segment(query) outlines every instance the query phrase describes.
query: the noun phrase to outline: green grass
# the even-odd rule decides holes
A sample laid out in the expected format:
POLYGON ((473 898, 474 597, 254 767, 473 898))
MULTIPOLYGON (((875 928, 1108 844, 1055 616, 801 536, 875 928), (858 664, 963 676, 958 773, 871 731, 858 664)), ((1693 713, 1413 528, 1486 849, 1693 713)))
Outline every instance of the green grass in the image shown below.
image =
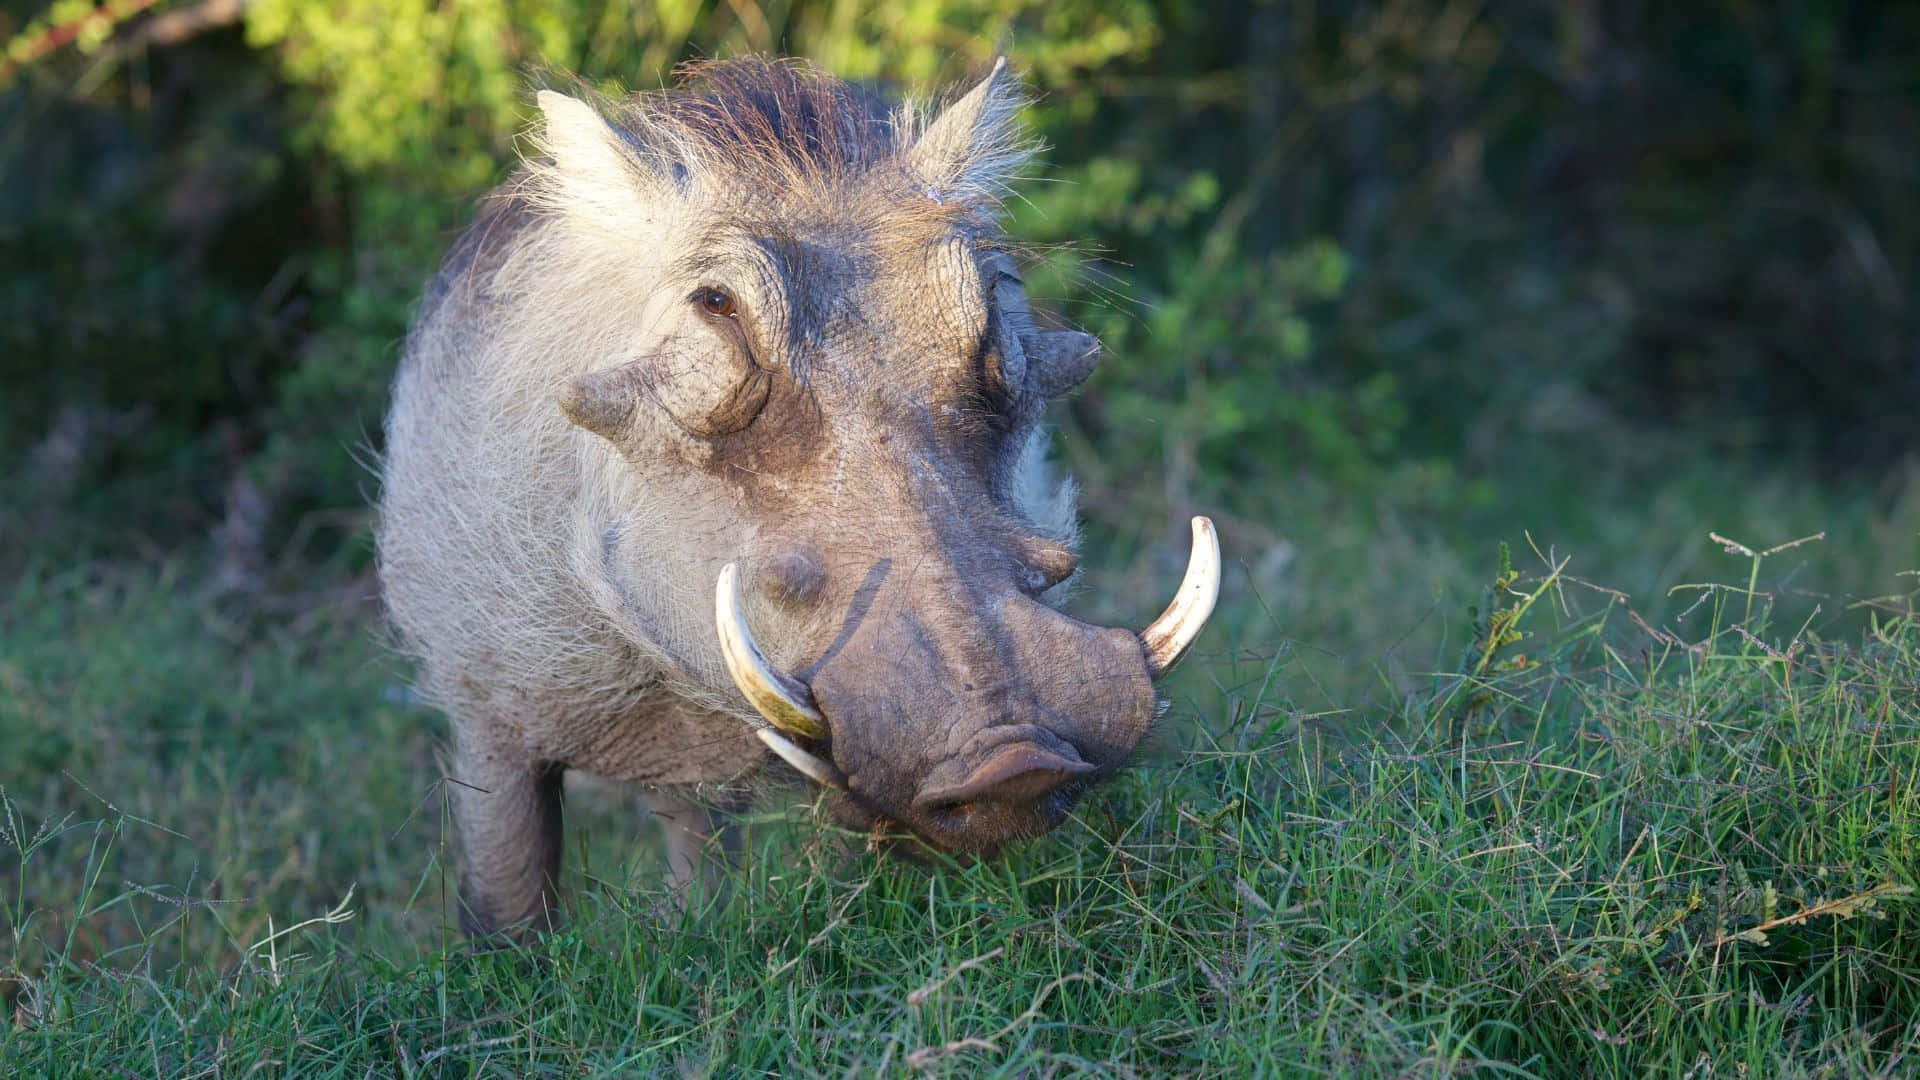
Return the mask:
MULTIPOLYGON (((1913 898, 1920 819, 1920 637, 1911 578, 1861 579, 1868 602, 1802 588, 1916 553, 1905 497, 1880 503, 1800 504, 1873 526, 1753 560, 1703 543, 1717 521, 1687 522, 1701 550, 1675 565, 1657 497, 1616 527, 1653 550, 1639 565, 1602 534, 1596 561, 1708 587, 1631 601, 1519 548, 1520 573, 1425 541, 1303 542, 1302 562, 1345 572, 1274 597, 1240 586, 1209 646, 1171 685, 1177 716, 1135 770, 1088 801, 1065 828, 1002 861, 963 868, 878 860, 807 812, 801 791, 766 799, 747 823, 751 857, 723 894, 674 913, 661 892, 648 823, 620 799, 576 799, 569 821, 571 928, 528 951, 472 951, 448 927, 447 830, 435 781, 439 720, 398 692, 407 674, 381 647, 371 601, 350 589, 300 615, 273 615, 205 596, 195 567, 26 571, 0 617, 0 996, 0 1075, 334 1076, 872 1074, 1357 1075, 1897 1075, 1920 1067, 1920 909, 1913 898), (1430 584, 1409 583, 1424 558, 1451 568, 1430 584), (1397 623, 1398 663, 1374 645, 1397 623)), ((1129 583, 1159 574, 1146 551, 1093 575, 1129 583)))

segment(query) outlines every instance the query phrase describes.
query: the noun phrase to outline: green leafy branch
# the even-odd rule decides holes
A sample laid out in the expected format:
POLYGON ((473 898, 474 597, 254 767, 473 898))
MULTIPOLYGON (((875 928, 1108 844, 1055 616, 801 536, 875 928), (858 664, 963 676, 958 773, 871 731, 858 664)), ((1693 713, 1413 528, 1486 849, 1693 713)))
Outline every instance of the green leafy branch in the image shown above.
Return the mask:
POLYGON ((0 90, 8 86, 20 71, 71 43, 88 56, 100 50, 117 28, 156 4, 161 0, 109 0, 96 6, 88 0, 58 0, 8 41, 0 62, 0 90))

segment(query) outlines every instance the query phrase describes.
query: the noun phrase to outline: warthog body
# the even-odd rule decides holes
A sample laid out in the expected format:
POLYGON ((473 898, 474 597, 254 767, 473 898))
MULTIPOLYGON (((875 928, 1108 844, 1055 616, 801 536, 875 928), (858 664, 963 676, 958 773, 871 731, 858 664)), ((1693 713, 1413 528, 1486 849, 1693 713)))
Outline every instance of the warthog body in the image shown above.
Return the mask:
POLYGON ((1077 566, 1071 488, 1047 482, 1038 422, 1045 403, 1089 373, 1097 346, 1086 334, 1036 329, 995 214, 1004 184, 1030 151, 1013 122, 1018 87, 1002 67, 936 116, 880 108, 867 94, 802 66, 746 59, 701 66, 676 89, 600 104, 543 91, 539 153, 493 195, 429 288, 396 379, 384 469, 379 550, 385 598, 406 642, 423 659, 422 687, 453 719, 452 790, 463 849, 463 919, 474 932, 550 924, 560 845, 560 778, 569 768, 660 788, 737 780, 765 767, 770 750, 834 793, 828 807, 850 827, 915 834, 938 849, 975 854, 1052 827, 1083 788, 1122 764, 1157 712, 1152 680, 1180 655, 1212 607, 1211 534, 1196 522, 1196 568, 1169 614, 1142 634, 1081 624, 1048 604, 1077 566))

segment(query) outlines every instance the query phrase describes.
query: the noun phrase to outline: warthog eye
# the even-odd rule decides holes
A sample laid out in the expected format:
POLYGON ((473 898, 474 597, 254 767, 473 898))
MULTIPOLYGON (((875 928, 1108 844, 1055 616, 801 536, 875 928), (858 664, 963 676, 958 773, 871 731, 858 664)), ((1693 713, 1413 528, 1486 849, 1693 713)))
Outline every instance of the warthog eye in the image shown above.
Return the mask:
POLYGON ((691 299, 706 313, 714 317, 729 318, 737 313, 737 305, 733 296, 725 291, 711 287, 701 287, 695 291, 691 299))

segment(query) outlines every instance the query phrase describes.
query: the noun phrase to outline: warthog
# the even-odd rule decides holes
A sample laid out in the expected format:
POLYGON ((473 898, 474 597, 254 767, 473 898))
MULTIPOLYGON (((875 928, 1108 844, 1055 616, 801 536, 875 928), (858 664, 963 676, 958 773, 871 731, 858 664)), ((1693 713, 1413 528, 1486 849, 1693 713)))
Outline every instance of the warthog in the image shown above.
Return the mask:
MULTIPOLYGON (((1021 90, 1004 64, 941 111, 888 110, 863 91, 802 65, 752 59, 698 64, 672 89, 604 103, 541 91, 537 152, 489 199, 431 284, 404 350, 387 427, 378 554, 386 601, 407 645, 422 659, 422 690, 451 716, 454 809, 463 849, 463 924, 473 934, 552 925, 564 769, 662 789, 740 779, 778 759, 831 792, 829 810, 843 824, 972 856, 1054 827, 1082 791, 1123 764, 1158 712, 1154 683, 1187 649, 1213 608, 1220 559, 1210 523, 1196 518, 1189 576, 1164 616, 1140 633, 1077 622, 1051 606, 1077 565, 1072 487, 1049 482, 1039 421, 1046 401, 1083 381, 1097 358, 1093 337, 1036 326, 996 214, 1000 195, 1032 150, 1014 118, 1021 90)), ((690 825, 673 846, 683 875, 704 833, 690 825)))

